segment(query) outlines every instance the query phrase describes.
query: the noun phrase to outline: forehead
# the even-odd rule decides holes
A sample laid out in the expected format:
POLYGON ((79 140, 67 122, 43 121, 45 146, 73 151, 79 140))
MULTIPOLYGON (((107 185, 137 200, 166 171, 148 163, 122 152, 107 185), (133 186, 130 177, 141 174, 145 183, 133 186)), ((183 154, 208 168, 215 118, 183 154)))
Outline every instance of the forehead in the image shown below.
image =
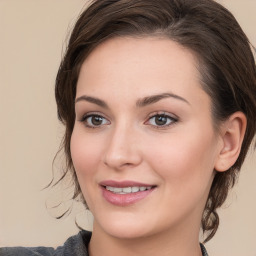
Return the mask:
POLYGON ((115 37, 105 41, 96 47, 85 60, 82 66, 85 69, 95 66, 103 72, 103 69, 111 71, 113 68, 126 67, 127 74, 136 64, 136 68, 141 67, 142 69, 137 71, 143 72, 153 68, 155 69, 160 68, 164 71, 168 70, 169 73, 174 72, 177 74, 177 70, 181 71, 186 70, 188 74, 194 73, 196 76, 197 59, 194 54, 190 50, 171 40, 165 37, 148 36, 143 38, 133 37, 115 37))
POLYGON ((81 68, 77 86, 77 96, 83 94, 100 93, 104 92, 104 97, 111 99, 113 96, 129 98, 131 96, 143 97, 146 95, 168 92, 172 92, 183 97, 189 97, 192 92, 199 94, 204 93, 201 88, 200 77, 197 60, 193 53, 170 39, 153 37, 140 38, 126 37, 120 37, 107 40, 94 49, 84 62, 81 68))

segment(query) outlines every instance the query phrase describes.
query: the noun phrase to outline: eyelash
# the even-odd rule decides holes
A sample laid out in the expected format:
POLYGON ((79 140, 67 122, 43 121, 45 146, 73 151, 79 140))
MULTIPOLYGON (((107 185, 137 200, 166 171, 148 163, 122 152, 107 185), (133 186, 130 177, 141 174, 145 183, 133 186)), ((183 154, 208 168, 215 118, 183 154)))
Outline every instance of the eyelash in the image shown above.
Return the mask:
MULTIPOLYGON (((174 123, 178 122, 178 118, 173 116, 172 115, 161 112, 157 112, 152 114, 151 114, 147 120, 144 124, 149 125, 156 129, 164 129, 170 126, 176 124, 174 123), (152 118, 157 118, 157 117, 161 118, 165 118, 170 121, 169 122, 168 124, 158 125, 154 125, 150 124, 150 120, 154 119, 152 118)), ((78 121, 82 122, 88 128, 92 129, 101 128, 102 126, 110 124, 110 121, 106 118, 100 114, 96 113, 87 113, 78 121), (105 123, 97 125, 89 124, 88 123, 88 119, 93 117, 95 118, 99 118, 106 121, 105 122, 105 123)), ((156 121, 155 122, 156 124, 156 121)))
POLYGON ((102 124, 98 125, 88 124, 88 119, 93 117, 96 118, 94 117, 101 118, 103 120, 107 120, 108 123, 110 123, 105 117, 100 114, 96 113, 88 113, 84 115, 83 116, 80 121, 80 122, 84 123, 84 125, 88 128, 93 129, 100 128, 103 126, 101 125, 106 125, 106 124, 102 124))
POLYGON ((154 128, 157 129, 164 129, 169 128, 167 127, 174 125, 177 121, 178 123, 178 118, 173 116, 174 115, 167 114, 164 112, 157 112, 152 114, 151 114, 147 121, 146 120, 145 124, 150 125, 154 128), (153 125, 149 124, 150 120, 154 118, 158 118, 157 117, 161 118, 165 118, 170 121, 169 122, 168 124, 158 125, 153 125))

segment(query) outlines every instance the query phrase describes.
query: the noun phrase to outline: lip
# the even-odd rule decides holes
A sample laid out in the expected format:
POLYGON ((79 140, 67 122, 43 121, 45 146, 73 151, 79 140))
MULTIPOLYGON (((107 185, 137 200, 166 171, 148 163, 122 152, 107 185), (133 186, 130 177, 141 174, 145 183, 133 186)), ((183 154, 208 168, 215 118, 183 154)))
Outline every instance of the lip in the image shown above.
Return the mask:
POLYGON ((131 205, 136 203, 144 199, 148 196, 155 190, 156 186, 151 184, 142 183, 134 181, 122 181, 106 180, 108 181, 103 181, 99 183, 102 191, 102 195, 105 200, 109 203, 116 206, 122 206, 122 207, 131 205), (152 187, 151 189, 143 191, 139 191, 134 193, 122 194, 117 194, 110 191, 106 189, 106 186, 117 187, 117 188, 124 187, 152 187))

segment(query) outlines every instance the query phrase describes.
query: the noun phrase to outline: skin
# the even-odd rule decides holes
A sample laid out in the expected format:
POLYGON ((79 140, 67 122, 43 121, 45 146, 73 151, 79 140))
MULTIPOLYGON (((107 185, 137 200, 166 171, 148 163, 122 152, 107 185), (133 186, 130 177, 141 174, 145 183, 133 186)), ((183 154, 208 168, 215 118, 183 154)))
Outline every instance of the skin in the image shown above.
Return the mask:
MULTIPOLYGON (((214 168, 220 171, 224 171, 228 163, 223 160, 223 153, 229 142, 226 132, 218 133, 213 128, 214 121, 211 115, 211 100, 201 87, 196 57, 188 50, 168 39, 150 38, 115 38, 102 43, 89 55, 82 65, 77 85, 76 119, 71 140, 71 153, 78 180, 84 197, 94 217, 93 235, 89 247, 90 255, 160 255, 195 256, 201 255, 198 239, 201 217, 214 175, 214 168), (157 187, 147 197, 131 205, 125 206, 117 206, 105 201, 99 183, 105 180, 113 180, 117 181, 130 180, 154 185, 157 187), (171 96, 162 98, 150 104, 141 104, 143 98, 168 92, 171 96), (155 114, 166 115, 166 124, 157 126, 155 114), (94 119, 95 115, 101 116, 100 121, 94 119)), ((240 121, 236 121, 234 127, 239 127, 240 121)), ((234 120, 239 120, 235 115, 234 120)))

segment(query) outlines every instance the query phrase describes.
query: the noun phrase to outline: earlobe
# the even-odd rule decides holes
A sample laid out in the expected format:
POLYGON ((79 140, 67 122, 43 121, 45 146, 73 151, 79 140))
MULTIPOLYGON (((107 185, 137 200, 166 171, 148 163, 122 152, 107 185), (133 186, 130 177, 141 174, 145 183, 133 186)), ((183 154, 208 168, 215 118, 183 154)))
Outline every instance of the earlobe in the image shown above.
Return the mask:
POLYGON ((221 128, 221 138, 223 142, 217 159, 215 165, 215 170, 221 172, 223 172, 227 170, 232 166, 234 165, 236 161, 239 156, 244 136, 246 128, 247 120, 245 115, 241 112, 235 112, 226 120, 221 128))

